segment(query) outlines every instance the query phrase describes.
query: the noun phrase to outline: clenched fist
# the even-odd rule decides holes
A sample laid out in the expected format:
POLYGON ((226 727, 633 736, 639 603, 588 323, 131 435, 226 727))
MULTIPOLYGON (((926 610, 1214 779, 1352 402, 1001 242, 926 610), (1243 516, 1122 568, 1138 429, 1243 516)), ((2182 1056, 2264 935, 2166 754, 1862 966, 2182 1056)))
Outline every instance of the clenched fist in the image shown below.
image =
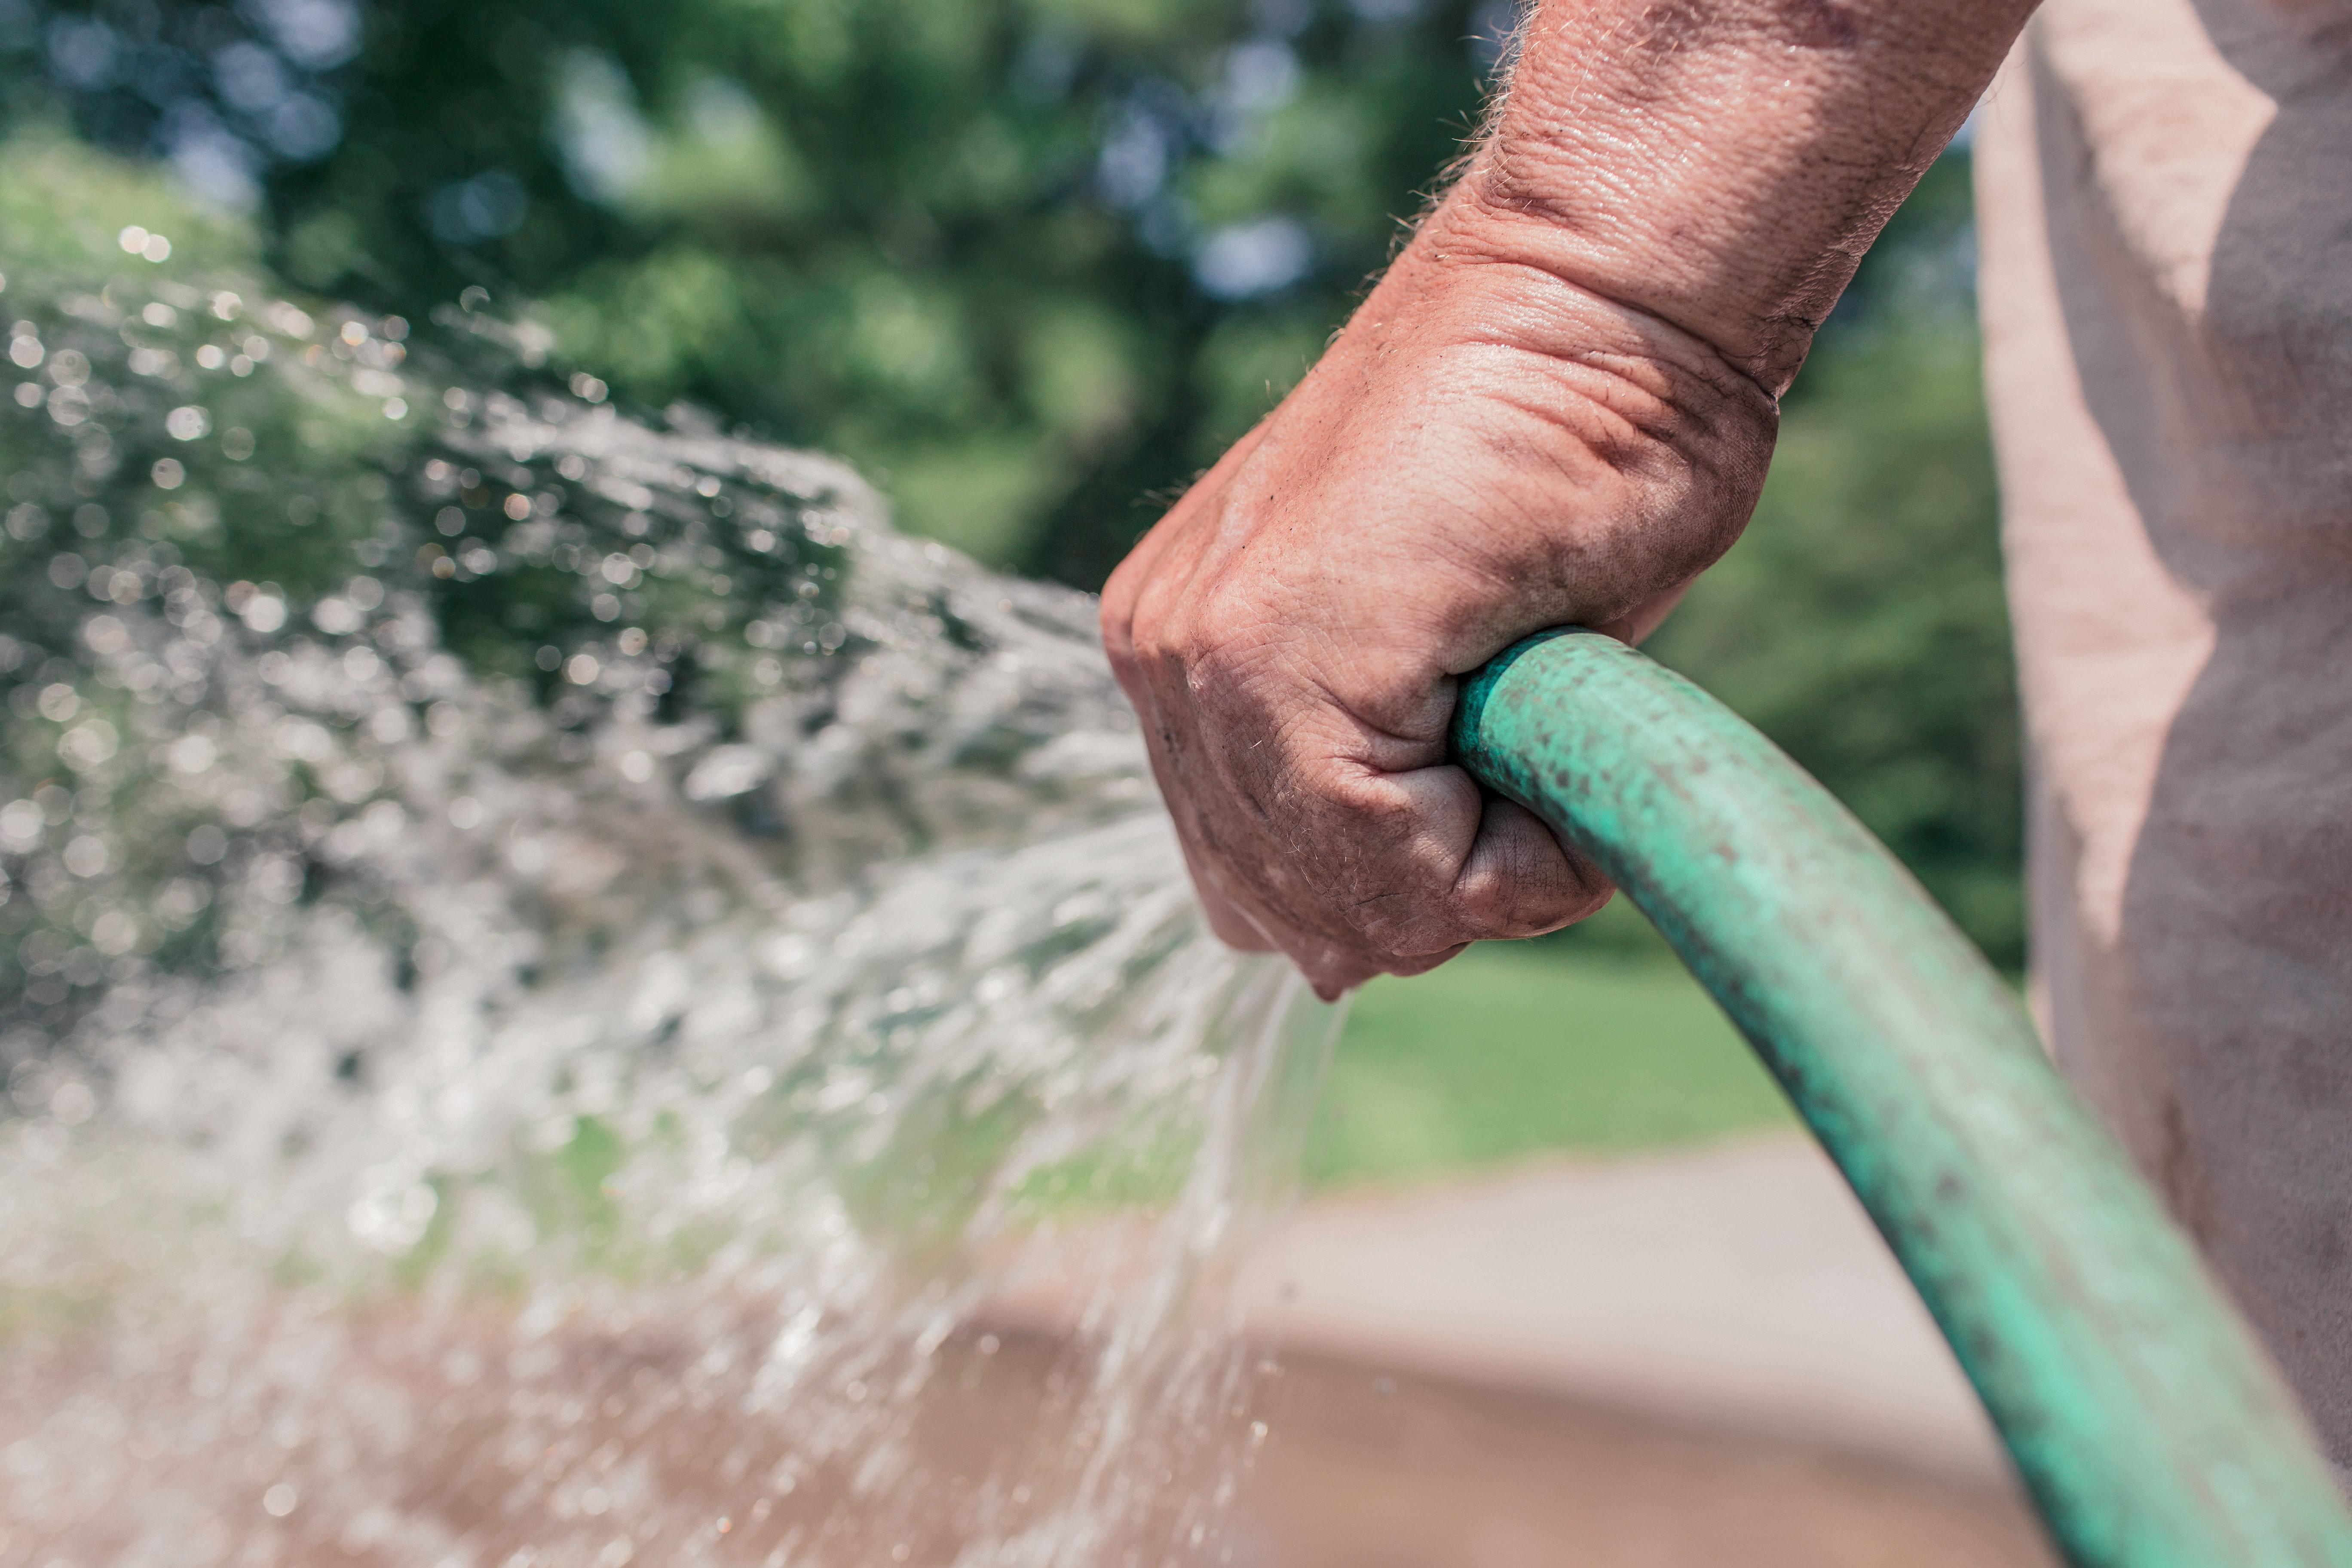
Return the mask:
POLYGON ((1528 936, 1574 921, 1606 900, 1609 885, 1520 807, 1486 795, 1445 755, 1457 680, 1527 633, 1571 622, 1638 638, 1739 533, 1758 497, 1777 428, 1777 402, 1866 245, 1968 112, 2031 6, 2023 0, 1953 9, 1910 1, 1545 0, 1532 9, 1507 101, 1460 180, 1305 380, 1150 532, 1106 585, 1101 621, 1112 665, 1141 717, 1157 773, 1213 929, 1231 944, 1285 952, 1328 998, 1380 972, 1425 971, 1478 938, 1528 936))

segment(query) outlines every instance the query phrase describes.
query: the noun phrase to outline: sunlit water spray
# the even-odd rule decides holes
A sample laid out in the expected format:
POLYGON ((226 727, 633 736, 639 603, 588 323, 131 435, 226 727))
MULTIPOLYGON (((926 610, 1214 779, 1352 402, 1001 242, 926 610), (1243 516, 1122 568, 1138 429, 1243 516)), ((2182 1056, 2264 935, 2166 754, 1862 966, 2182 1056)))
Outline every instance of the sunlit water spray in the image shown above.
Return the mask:
POLYGON ((870 490, 841 465, 730 437, 673 410, 660 429, 615 415, 584 375, 562 394, 528 332, 453 309, 436 335, 460 371, 425 368, 401 321, 310 309, 151 259, 167 239, 125 229, 117 257, 11 258, 0 575, 0 1564, 369 1563, 480 1568, 653 1562, 1085 1565, 1231 1560, 1220 1517, 1249 1447, 1246 1358, 1213 1288, 1238 1235, 1286 1192, 1332 1017, 1282 971, 1208 941, 1081 595, 1003 579, 887 530, 870 490))

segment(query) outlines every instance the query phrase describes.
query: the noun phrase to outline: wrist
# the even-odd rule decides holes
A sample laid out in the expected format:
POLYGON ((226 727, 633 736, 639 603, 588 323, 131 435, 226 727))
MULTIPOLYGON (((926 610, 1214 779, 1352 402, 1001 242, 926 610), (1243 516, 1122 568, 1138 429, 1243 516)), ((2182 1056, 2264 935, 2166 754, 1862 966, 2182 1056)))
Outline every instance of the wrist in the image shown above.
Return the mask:
MULTIPOLYGON (((1278 463, 1302 449, 1339 455, 1333 467, 1399 468, 1436 483, 1429 527, 1459 532, 1454 556, 1480 563, 1461 587, 1465 620, 1444 633, 1448 668, 1471 668, 1519 634, 1566 621, 1611 625, 1675 590, 1732 542, 1752 507, 1778 427, 1775 398, 1712 344, 1654 314, 1596 292, 1524 258, 1524 217, 1497 217, 1454 195, 1434 210, 1289 404, 1268 460, 1278 463), (1369 430, 1373 445, 1348 451, 1369 430)), ((1433 581, 1416 591, 1432 605, 1446 596, 1433 581)))
MULTIPOLYGON (((1350 384, 1355 403, 1397 395, 1413 401, 1466 394, 1487 407, 1480 419, 1532 419, 1619 478, 1633 479, 1653 468, 1708 468, 1727 447, 1768 454, 1779 422, 1775 395, 1713 342, 1637 304, 1597 291, 1544 261, 1540 223, 1522 215, 1496 213, 1457 187, 1433 211, 1350 321, 1316 374, 1350 384)), ((1569 489, 1590 481, 1572 476, 1576 465, 1548 461, 1534 466, 1569 489)))
POLYGON ((2031 0, 1991 0, 1974 7, 1931 6, 1906 0, 1848 0, 1833 8, 1767 0, 1694 0, 1667 16, 1647 0, 1544 0, 1533 9, 1507 95, 1445 205, 1509 259, 1664 321, 1705 342, 1774 395, 1784 389, 1876 232, 1963 121, 2031 8, 2031 0))
POLYGON ((1366 304, 1366 316, 1381 305, 1417 339, 1446 349, 1474 344, 1520 351, 1618 382, 1695 416, 1738 408, 1771 419, 1776 393, 1717 340, 1650 306, 1638 289, 1597 287, 1586 268, 1560 264, 1556 226, 1547 218, 1497 206, 1465 177, 1428 216, 1366 304))

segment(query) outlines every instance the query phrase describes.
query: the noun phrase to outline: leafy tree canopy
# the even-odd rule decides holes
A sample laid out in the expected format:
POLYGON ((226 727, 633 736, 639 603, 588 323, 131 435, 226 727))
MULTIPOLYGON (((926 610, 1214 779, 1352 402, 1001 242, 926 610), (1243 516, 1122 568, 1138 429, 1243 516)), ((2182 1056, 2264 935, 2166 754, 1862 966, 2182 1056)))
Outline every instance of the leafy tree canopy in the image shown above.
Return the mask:
MULTIPOLYGON (((1507 0, 0 0, 0 118, 70 126, 100 147, 163 162, 215 206, 249 211, 262 259, 299 286, 425 324, 457 301, 537 318, 558 361, 642 407, 688 400, 769 436, 845 454, 883 483, 906 523, 995 562, 1093 587, 1171 493, 1263 412, 1310 363, 1473 126, 1516 10, 1507 0)), ((2015 728, 1987 440, 1977 399, 1965 157, 1939 163, 1876 249, 1790 400, 1783 449, 1757 524, 1653 646, 1755 719, 1861 812, 1999 958, 2020 957, 2015 728)))
POLYGON ((298 282, 420 319, 469 286, 542 311, 562 353, 642 405, 688 398, 787 439, 844 453, 882 479, 908 523, 991 558, 1092 584, 1149 520, 1138 498, 1181 483, 1300 373, 1473 121, 1512 7, 1446 0, 711 0, 653 6, 606 0, 433 0, 362 7, 350 0, 249 0, 241 9, 158 0, 0 4, 9 43, 47 68, 17 87, 16 114, 64 112, 102 146, 169 158, 200 191, 261 209, 270 260, 298 282))

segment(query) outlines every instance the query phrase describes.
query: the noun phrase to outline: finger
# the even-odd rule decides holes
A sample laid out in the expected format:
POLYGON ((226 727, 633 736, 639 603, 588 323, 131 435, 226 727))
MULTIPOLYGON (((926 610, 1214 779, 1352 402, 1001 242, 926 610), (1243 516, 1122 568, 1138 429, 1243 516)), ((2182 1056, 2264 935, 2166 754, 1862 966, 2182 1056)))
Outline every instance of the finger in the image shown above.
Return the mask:
POLYGON ((1242 952, 1265 952, 1284 948, 1265 913, 1224 871, 1214 854, 1202 842, 1193 803, 1173 777, 1177 764, 1169 749, 1172 733, 1148 681, 1139 679, 1130 696, 1145 731, 1146 749, 1156 784, 1171 815, 1189 878, 1204 919, 1213 935, 1225 945, 1242 952))
POLYGON ((1321 1000, 1329 1004, 1385 970, 1385 966, 1370 960, 1356 951, 1330 944, 1319 944, 1305 954, 1291 952, 1286 954, 1321 1000))
POLYGON ((1344 764, 1318 818, 1318 847, 1336 875, 1323 892, 1339 921, 1356 931, 1384 970, 1455 948, 1482 933, 1463 930, 1451 907, 1454 885, 1475 841, 1481 811, 1479 787, 1460 767, 1441 764, 1391 773, 1360 772, 1349 778, 1344 764))
POLYGON ((1632 645, 1640 645, 1669 616, 1696 581, 1695 576, 1675 585, 1630 609, 1615 618, 1592 628, 1632 645))
POLYGON ((1469 949, 1470 943, 1465 942, 1432 954, 1399 960, 1382 973, 1408 977, 1426 973, 1450 961, 1469 949))
POLYGON ((1195 894, 1213 933, 1226 946, 1246 952, 1279 952, 1297 968, 1324 1001, 1330 1002, 1381 970, 1363 953, 1307 930, 1275 911, 1214 848, 1186 829, 1189 815, 1180 820, 1179 838, 1195 894))
POLYGON ((1441 765, 1360 778, 1342 789, 1333 838, 1345 838, 1353 858, 1330 895, 1380 968, 1393 973, 1417 972, 1471 941, 1529 936, 1572 923, 1601 906, 1612 890, 1604 876, 1580 857, 1572 856, 1532 813, 1485 791, 1458 766, 1441 765), (1388 831, 1369 836, 1362 829, 1381 823, 1388 831))
POLYGON ((1269 927, 1269 921, 1253 911, 1243 899, 1227 890, 1223 880, 1212 867, 1204 865, 1189 840, 1184 844, 1186 866, 1197 898, 1213 934, 1226 946, 1244 952, 1259 952, 1279 951, 1282 945, 1269 927))
POLYGON ((1297 967, 1322 1000, 1329 1003, 1381 971, 1381 966, 1360 952, 1318 936, 1276 915, 1242 886, 1222 873, 1213 858, 1199 854, 1188 841, 1185 854, 1193 885, 1213 934, 1228 946, 1246 952, 1280 952, 1297 967))
POLYGON ((1454 885, 1452 905, 1464 928, 1489 940, 1523 938, 1559 929, 1591 915, 1605 904, 1615 889, 1597 866, 1567 847, 1537 816, 1512 802, 1491 794, 1485 798, 1476 837, 1454 885))
POLYGON ((1214 855, 1187 847, 1187 861, 1213 928, 1228 945, 1248 952, 1278 951, 1290 960, 1327 1002, 1381 972, 1381 966, 1359 948, 1316 933, 1276 912, 1234 876, 1214 855), (1228 936, 1220 920, 1233 922, 1236 934, 1228 936))

